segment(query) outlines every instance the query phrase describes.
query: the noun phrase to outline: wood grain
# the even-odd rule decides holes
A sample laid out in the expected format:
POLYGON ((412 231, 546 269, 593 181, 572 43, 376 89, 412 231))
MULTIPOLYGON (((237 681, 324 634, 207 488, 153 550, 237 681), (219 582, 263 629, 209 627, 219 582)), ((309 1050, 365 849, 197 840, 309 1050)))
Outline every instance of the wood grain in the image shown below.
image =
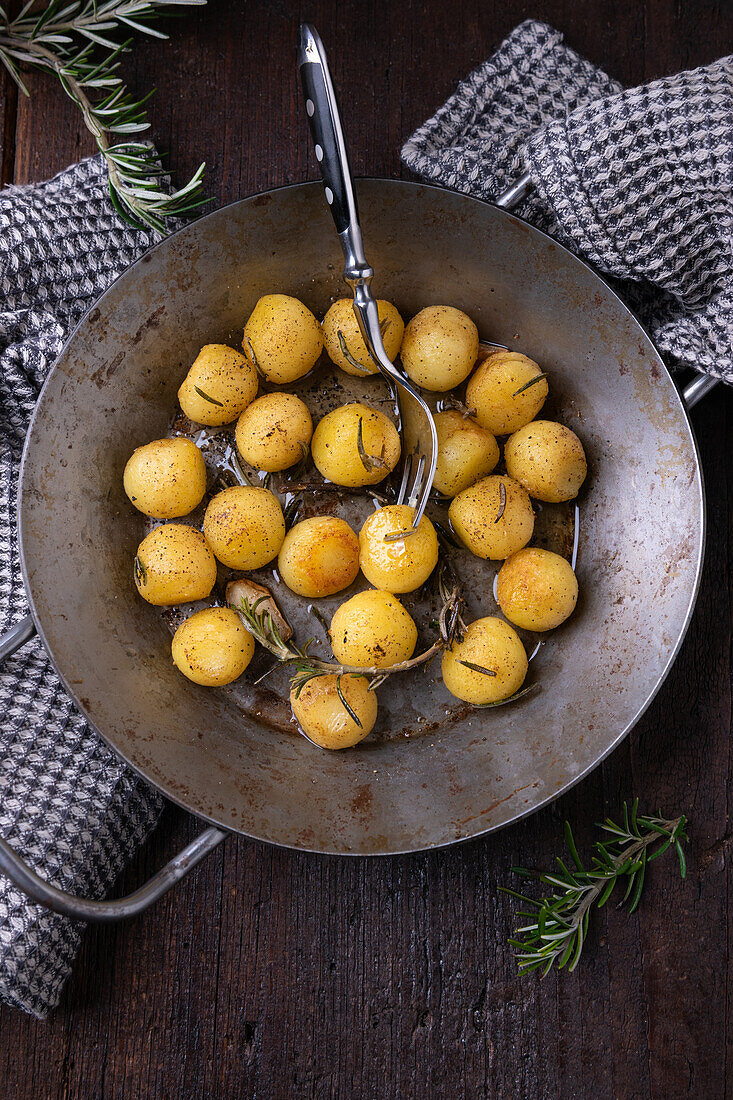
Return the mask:
MULTIPOLYGON (((46 1025, 0 1009, 0 1093, 6 1098, 198 1097, 513 1098, 693 1098, 733 1096, 733 984, 730 975, 732 829, 728 810, 731 776, 731 396, 728 390, 693 411, 707 485, 710 524, 705 572, 697 607, 679 658, 662 690, 629 740, 586 780, 552 807, 500 834, 440 853, 381 860, 312 857, 232 839, 150 914, 128 926, 90 930, 58 1013, 46 1025), (506 941, 515 923, 515 904, 496 888, 511 881, 511 865, 548 866, 560 850, 563 818, 572 819, 581 848, 587 851, 597 819, 637 792, 648 810, 688 813, 692 821, 689 878, 682 884, 670 866, 656 865, 637 915, 606 908, 596 922, 577 974, 519 980, 506 941)), ((241 0, 211 5, 171 23, 171 43, 139 42, 124 66, 134 89, 159 88, 151 109, 154 137, 180 183, 205 158, 210 193, 222 203, 259 190, 315 176, 293 66, 296 27, 303 16, 317 24, 328 46, 358 173, 401 176, 400 144, 519 21, 532 14, 564 30, 569 44, 627 84, 703 63, 732 50, 733 24, 728 6, 717 2, 541 0, 530 7, 519 0, 341 1, 241 0)), ((32 77, 30 103, 0 87, 3 181, 24 182, 48 176, 93 149, 68 99, 44 77, 32 77)), ((197 825, 173 808, 119 886, 130 890, 194 834, 197 825)))

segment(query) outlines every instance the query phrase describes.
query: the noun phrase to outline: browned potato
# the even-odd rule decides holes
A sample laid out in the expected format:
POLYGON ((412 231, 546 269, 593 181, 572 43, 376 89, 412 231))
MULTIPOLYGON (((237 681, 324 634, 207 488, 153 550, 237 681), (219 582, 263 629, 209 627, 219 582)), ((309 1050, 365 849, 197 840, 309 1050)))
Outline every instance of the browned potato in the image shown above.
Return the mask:
POLYGON ((516 431, 536 417, 548 396, 549 389, 547 381, 537 363, 520 353, 511 351, 497 350, 488 355, 476 368, 466 386, 466 405, 475 412, 476 421, 495 435, 506 435, 516 431))
MULTIPOLYGON (((378 369, 369 355, 358 325, 353 307, 353 298, 337 300, 327 311, 322 324, 325 348, 331 360, 347 373, 353 376, 363 376, 377 373, 378 369)), ((377 304, 385 350, 389 359, 393 362, 399 353, 404 331, 404 323, 397 309, 387 301, 378 299, 377 304)))
POLYGON ((230 568, 245 571, 260 568, 277 557, 285 536, 286 528, 281 506, 274 494, 263 488, 247 486, 233 486, 213 496, 206 510, 203 526, 206 538, 218 560, 230 568))
POLYGON ((506 618, 516 625, 527 630, 540 631, 554 629, 567 619, 575 608, 578 596, 578 583, 570 563, 562 557, 545 549, 535 548, 524 548, 515 553, 505 561, 498 574, 497 583, 497 600, 506 618))
POLYGON ((434 414, 439 450, 433 486, 436 490, 444 495, 452 497, 492 472, 499 459, 499 447, 493 435, 479 425, 476 421, 456 410, 448 410, 434 414))
POLYGON ((384 413, 359 403, 353 403, 338 407, 320 420, 313 435, 311 449, 314 464, 323 477, 335 484, 347 487, 357 487, 376 484, 384 479, 396 466, 400 456, 400 439, 396 427, 384 413))
POLYGON ((245 357, 233 348, 219 344, 204 345, 178 391, 179 401, 184 414, 197 423, 208 426, 217 426, 229 423, 236 419, 255 397, 258 389, 257 373, 245 357))
POLYGON ((304 376, 313 368, 321 353, 323 346, 323 338, 320 324, 311 311, 296 298, 282 294, 269 294, 259 299, 244 328, 243 347, 245 355, 259 373, 272 382, 278 384, 288 384, 304 376))
POLYGON ((228 608, 212 607, 197 612, 180 624, 172 639, 172 655, 175 664, 186 677, 201 686, 221 686, 233 682, 246 670, 253 656, 255 647, 254 640, 245 628, 236 612, 228 608))
POLYGON ((344 520, 333 516, 319 516, 306 519, 294 525, 286 535, 278 556, 278 569, 284 583, 294 592, 307 598, 318 598, 335 594, 352 584, 359 572, 359 545, 357 535, 344 520))
POLYGON ((292 711, 303 733, 318 746, 332 750, 344 749, 356 745, 370 733, 376 722, 378 706, 376 692, 369 690, 369 682, 366 677, 354 674, 316 676, 306 682, 298 694, 293 688, 290 695, 292 711), (341 696, 345 699, 349 709, 345 706, 341 696), (354 722, 353 713, 358 720, 354 722))
POLYGON ((414 509, 406 505, 389 505, 376 510, 365 522, 359 536, 361 569, 368 581, 377 588, 394 593, 405 593, 419 588, 430 575, 438 560, 438 539, 434 528, 427 516, 423 515, 416 530, 412 528, 414 509))
POLYGON ((405 371, 416 384, 428 390, 443 392, 460 385, 469 374, 475 362, 479 348, 478 330, 472 320, 464 312, 449 306, 438 305, 425 307, 409 322, 405 330, 400 354, 405 371))
POLYGON ((134 562, 134 580, 139 593, 147 602, 161 607, 191 602, 206 598, 210 593, 216 580, 217 570, 215 558, 201 531, 188 525, 171 523, 157 527, 146 536, 139 545, 134 562))
POLYGON ((330 634, 333 651, 337 661, 342 665, 354 666, 362 668, 386 668, 407 660, 412 656, 417 640, 417 628, 412 617, 393 593, 370 589, 356 594, 337 609, 331 621, 330 634))
POLYGON ((540 420, 530 423, 510 436, 505 445, 505 460, 508 473, 525 487, 531 496, 541 501, 552 502, 566 501, 575 498, 587 474, 586 456, 581 441, 572 430, 558 423, 540 420))
POLYGON ((137 448, 127 462, 124 473, 124 488, 129 499, 139 511, 153 518, 164 519, 181 517, 190 513, 202 501, 206 487, 206 468, 202 454, 191 440, 179 437, 160 439, 137 448))
POLYGON ((486 559, 503 559, 524 546, 532 536, 534 527, 534 513, 527 491, 513 478, 502 475, 492 475, 480 481, 457 495, 449 506, 449 518, 453 529, 465 546, 476 556, 486 559))
POLYGON ((293 466, 307 454, 313 428, 310 413, 304 402, 293 394, 276 392, 263 395, 248 406, 236 422, 235 437, 237 449, 244 460, 257 469, 269 472, 278 472, 293 466))
POLYGON ((526 652, 520 638, 509 624, 495 617, 485 617, 468 625, 462 642, 454 642, 449 650, 445 651, 442 658, 443 683, 454 696, 474 705, 485 705, 499 702, 512 696, 521 688, 527 673, 528 663, 526 652))

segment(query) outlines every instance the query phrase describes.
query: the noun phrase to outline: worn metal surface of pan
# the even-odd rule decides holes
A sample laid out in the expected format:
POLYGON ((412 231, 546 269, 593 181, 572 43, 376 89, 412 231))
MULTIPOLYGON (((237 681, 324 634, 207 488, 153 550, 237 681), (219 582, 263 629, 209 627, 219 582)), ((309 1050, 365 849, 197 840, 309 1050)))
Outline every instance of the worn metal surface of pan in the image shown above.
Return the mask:
MULTIPOLYGON (((375 289, 408 316, 429 303, 451 303, 473 316, 483 337, 523 350, 550 372, 554 415, 579 432, 589 457, 589 480, 581 504, 578 612, 542 649, 531 670, 542 691, 511 706, 484 712, 457 707, 442 687, 437 669, 393 680, 381 690, 382 732, 345 754, 319 751, 292 730, 270 694, 243 697, 241 687, 211 692, 186 681, 171 664, 167 623, 135 594, 131 563, 145 523, 124 498, 121 474, 132 447, 167 433, 179 384, 203 343, 239 341, 243 322, 260 294, 280 290, 297 296, 321 316, 333 298, 343 296, 340 255, 318 183, 294 186, 250 198, 210 214, 157 246, 114 283, 76 330, 47 381, 28 434, 22 471, 19 516, 25 582, 35 621, 70 694, 109 744, 163 793, 202 818, 256 838, 312 851, 362 854, 416 851, 488 832, 539 808, 586 774, 618 744, 650 702, 675 657, 695 600, 704 541, 703 491, 695 444, 678 392, 647 335, 611 290, 588 267, 539 231, 499 208, 433 187, 396 181, 364 180, 358 186, 362 217, 379 283, 375 289)), ((472 609, 489 615, 494 609, 490 573, 472 585, 472 609)), ((323 398, 330 374, 307 383, 323 398)))

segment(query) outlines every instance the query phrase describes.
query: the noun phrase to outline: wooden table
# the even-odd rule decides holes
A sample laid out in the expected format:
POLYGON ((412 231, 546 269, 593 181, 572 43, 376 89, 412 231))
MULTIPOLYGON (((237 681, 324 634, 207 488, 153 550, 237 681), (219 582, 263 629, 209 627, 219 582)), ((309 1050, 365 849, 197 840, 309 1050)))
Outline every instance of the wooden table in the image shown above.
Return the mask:
MULTIPOLYGON (((122 927, 90 929, 60 1008, 48 1024, 0 1009, 0 1095, 6 1100, 25 1098, 328 1098, 588 1097, 593 1100, 733 1096, 733 985, 729 957, 731 749, 731 391, 720 391, 693 411, 708 489, 709 536, 702 590, 684 647, 666 684, 630 739, 582 784, 545 812, 488 839, 432 854, 382 860, 319 858, 232 839, 147 917, 122 927), (515 863, 547 867, 561 848, 562 821, 570 817, 586 851, 597 819, 636 793, 646 808, 690 815, 689 877, 683 884, 671 864, 656 864, 637 915, 604 909, 576 974, 519 979, 506 940, 514 924, 515 903, 496 891, 515 863)), ((710 61, 733 48, 733 21, 725 3, 666 0, 538 0, 313 1, 304 7, 286 0, 220 0, 171 23, 172 42, 140 41, 124 67, 136 92, 159 87, 151 109, 154 141, 167 150, 178 181, 206 159, 209 191, 220 202, 316 175, 293 65, 299 19, 313 19, 329 47, 358 174, 401 176, 400 144, 519 21, 533 13, 564 31, 570 44, 627 85, 710 61)), ((1 90, 0 163, 3 183, 41 180, 93 149, 69 100, 46 77, 32 77, 30 103, 5 82, 1 90)), ((195 833, 198 825, 173 808, 120 885, 129 890, 195 833)))

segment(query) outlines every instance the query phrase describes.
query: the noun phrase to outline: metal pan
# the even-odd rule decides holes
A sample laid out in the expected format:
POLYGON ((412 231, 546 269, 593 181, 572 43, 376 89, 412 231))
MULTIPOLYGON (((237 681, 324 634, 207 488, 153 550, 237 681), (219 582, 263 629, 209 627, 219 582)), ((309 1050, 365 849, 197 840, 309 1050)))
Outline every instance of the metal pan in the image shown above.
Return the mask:
MULTIPOLYGON (((407 316, 430 302, 449 302, 469 312, 485 338, 523 350, 552 373, 553 413, 580 433, 590 459, 589 490, 582 505, 578 614, 544 648, 533 671, 543 690, 514 705, 487 712, 456 708, 430 676, 385 686, 383 734, 344 754, 321 752, 270 717, 267 704, 246 712, 235 690, 204 690, 183 679, 170 661, 169 634, 157 611, 137 598, 130 565, 144 526, 123 495, 121 474, 132 447, 165 434, 182 377, 203 343, 240 340, 243 322, 260 294, 285 289, 321 314, 342 291, 340 255, 319 184, 296 185, 246 199, 203 218, 156 246, 112 285, 74 332, 43 388, 25 444, 18 515, 24 580, 35 626, 72 698, 110 746, 163 794, 214 826, 136 895, 120 903, 76 902, 43 883, 1 842, 0 867, 36 900, 72 915, 107 921, 141 910, 230 832, 311 852, 364 855, 419 851, 488 833, 539 809, 582 778, 624 738, 654 697, 675 658, 691 615, 701 569, 705 520, 702 482, 696 446, 682 399, 647 334, 610 288, 568 250, 502 208, 434 187, 398 181, 364 180, 357 187, 379 295, 391 298, 407 316)), ((493 606, 489 585, 473 596, 486 614, 493 606)))

